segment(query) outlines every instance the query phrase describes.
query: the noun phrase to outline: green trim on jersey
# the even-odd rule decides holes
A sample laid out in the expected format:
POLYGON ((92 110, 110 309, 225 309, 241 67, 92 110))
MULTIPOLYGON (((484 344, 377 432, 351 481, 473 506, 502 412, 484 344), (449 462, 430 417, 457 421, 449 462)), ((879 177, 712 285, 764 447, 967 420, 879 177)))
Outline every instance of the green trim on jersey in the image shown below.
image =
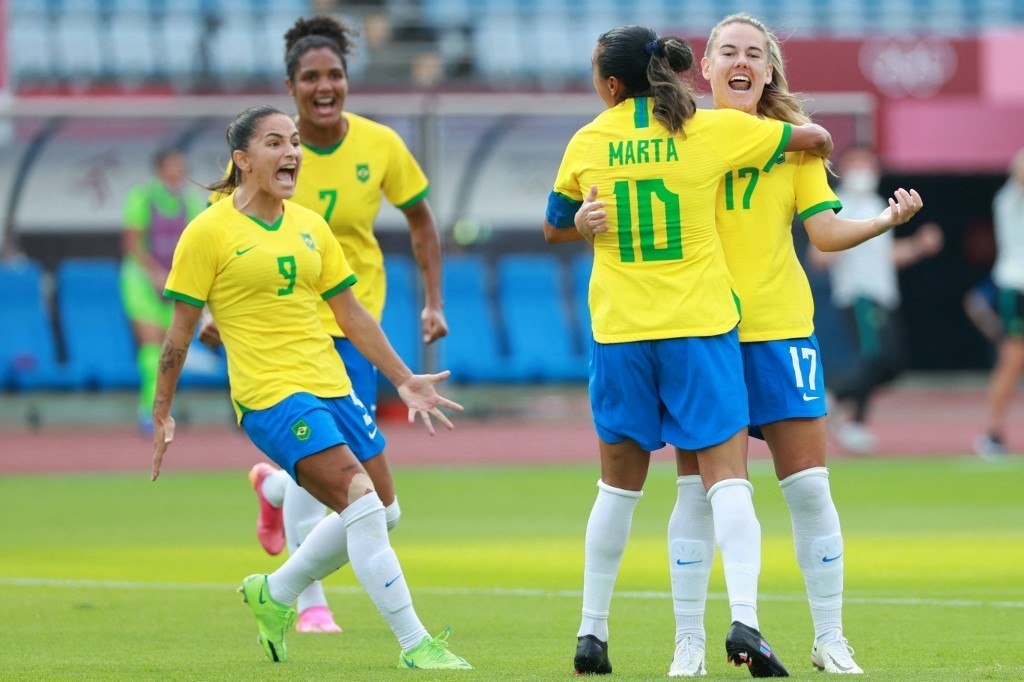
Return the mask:
POLYGON ((186 303, 199 308, 203 308, 206 302, 169 289, 165 289, 163 294, 165 298, 172 299, 186 303))
POLYGON ((326 300, 340 293, 345 289, 353 285, 357 281, 356 274, 351 274, 335 286, 329 289, 325 292, 321 294, 321 299, 326 300))
POLYGON ((838 213, 842 208, 841 202, 837 200, 831 200, 816 204, 799 213, 798 216, 801 220, 805 220, 810 217, 825 210, 832 209, 838 213))
POLYGON ((742 306, 741 300, 737 293, 733 290, 730 291, 732 295, 736 309, 741 321, 743 317, 742 306))
POLYGON ((639 97, 634 99, 635 110, 634 113, 634 124, 637 129, 645 128, 649 127, 649 118, 647 106, 647 97, 639 97))
POLYGON ((254 411, 241 403, 235 399, 235 403, 239 410, 243 415, 250 413, 254 411))
POLYGON ((780 155, 784 155, 785 149, 790 139, 792 132, 792 127, 790 123, 786 122, 784 125, 782 136, 778 146, 770 159, 763 168, 763 172, 769 172, 770 170, 776 163, 780 157, 780 155))
POLYGON ((318 147, 303 141, 301 145, 315 154, 323 156, 329 155, 336 151, 341 146, 345 140, 345 137, 344 137, 336 143, 328 147, 318 147))
POLYGON ((280 227, 283 221, 284 217, 283 213, 273 224, 269 225, 261 220, 253 216, 245 215, 262 228, 268 231, 277 231, 280 227))
POLYGON ((428 185, 425 189, 415 195, 407 201, 395 206, 400 210, 406 210, 412 207, 427 197, 430 191, 430 186, 428 185))

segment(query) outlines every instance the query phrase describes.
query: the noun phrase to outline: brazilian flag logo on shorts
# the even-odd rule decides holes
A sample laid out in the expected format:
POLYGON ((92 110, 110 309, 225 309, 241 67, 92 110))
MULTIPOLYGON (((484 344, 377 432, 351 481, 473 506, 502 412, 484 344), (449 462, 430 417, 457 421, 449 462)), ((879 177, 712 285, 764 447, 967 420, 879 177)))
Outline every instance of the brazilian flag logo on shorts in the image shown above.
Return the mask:
POLYGON ((310 427, 306 423, 305 421, 300 419, 291 428, 291 430, 298 440, 305 441, 310 437, 311 431, 310 427))
POLYGON ((356 164, 356 176, 359 181, 365 183, 370 179, 370 169, 369 164, 366 163, 356 164))

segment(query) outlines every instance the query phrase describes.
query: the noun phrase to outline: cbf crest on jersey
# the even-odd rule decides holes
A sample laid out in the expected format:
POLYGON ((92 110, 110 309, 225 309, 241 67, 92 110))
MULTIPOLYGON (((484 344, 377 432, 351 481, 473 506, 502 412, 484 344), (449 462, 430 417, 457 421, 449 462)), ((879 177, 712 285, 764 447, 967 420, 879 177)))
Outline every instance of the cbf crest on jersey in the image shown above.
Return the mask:
POLYGON ((316 246, 310 234, 306 233, 300 233, 303 240, 310 250, 316 250, 316 246))
POLYGON ((370 171, 369 164, 363 163, 356 165, 356 176, 359 181, 365 183, 370 179, 370 171))

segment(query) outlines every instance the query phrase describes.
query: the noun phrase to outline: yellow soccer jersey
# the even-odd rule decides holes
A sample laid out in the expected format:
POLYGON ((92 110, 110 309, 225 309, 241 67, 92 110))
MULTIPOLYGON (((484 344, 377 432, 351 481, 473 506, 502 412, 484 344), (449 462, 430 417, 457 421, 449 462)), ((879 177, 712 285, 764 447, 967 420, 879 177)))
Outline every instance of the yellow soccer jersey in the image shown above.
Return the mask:
POLYGON ((803 219, 827 209, 839 211, 842 204, 829 186, 822 158, 801 152, 790 152, 766 175, 753 166, 727 171, 719 187, 716 216, 726 259, 742 304, 742 320, 739 327, 739 340, 746 342, 808 337, 813 331, 814 304, 808 280, 794 249, 791 228, 794 211, 803 219))
MULTIPOLYGON (((358 283, 353 290, 359 301, 379 321, 382 315, 386 293, 386 285, 382 252, 373 230, 374 221, 380 209, 382 194, 399 209, 409 208, 427 196, 430 190, 427 178, 399 135, 388 127, 347 111, 344 115, 350 126, 346 135, 337 145, 325 149, 303 144, 303 158, 293 201, 323 216, 342 247, 358 279, 358 283)), ((343 336, 328 306, 322 303, 319 313, 325 329, 333 336, 343 336)), ((221 197, 213 195, 211 202, 221 197)))
POLYGON ((177 245, 164 296, 200 307, 208 304, 226 348, 231 394, 239 421, 244 412, 269 408, 294 393, 307 392, 319 397, 341 397, 351 392, 351 384, 332 341, 317 317, 317 306, 357 281, 339 244, 320 215, 286 200, 283 216, 271 226, 236 211, 231 196, 210 206, 188 225, 177 245))
POLYGON ((726 172, 752 166, 767 174, 789 141, 790 125, 775 121, 763 120, 732 110, 698 111, 685 127, 684 134, 673 135, 653 117, 651 99, 633 97, 604 112, 574 135, 567 148, 549 201, 548 220, 554 227, 571 228, 575 211, 592 184, 598 187, 598 197, 606 203, 609 231, 595 238, 595 255, 589 293, 594 339, 602 343, 717 335, 730 331, 739 322, 737 303, 715 223, 715 201, 721 179, 726 172))

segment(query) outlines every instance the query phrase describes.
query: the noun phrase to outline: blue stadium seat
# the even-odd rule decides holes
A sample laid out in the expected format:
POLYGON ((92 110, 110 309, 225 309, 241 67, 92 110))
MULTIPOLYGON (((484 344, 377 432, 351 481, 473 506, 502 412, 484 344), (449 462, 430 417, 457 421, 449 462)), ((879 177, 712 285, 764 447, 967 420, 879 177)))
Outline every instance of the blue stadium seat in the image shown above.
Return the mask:
POLYGON ((388 256, 385 260, 387 287, 387 294, 382 323, 382 327, 396 351, 409 367, 416 371, 420 364, 420 347, 418 294, 415 270, 411 259, 404 256, 388 256))
POLYGON ((110 259, 69 259, 61 263, 57 270, 56 304, 69 364, 81 372, 89 384, 102 388, 116 388, 137 387, 139 380, 135 359, 135 349, 130 325, 121 305, 118 262, 110 259))
POLYGON ((479 256, 462 255, 447 257, 444 264, 444 285, 445 311, 450 330, 449 336, 441 342, 442 355, 440 367, 451 371, 453 380, 460 383, 501 382, 512 380, 515 375, 500 354, 498 329, 489 299, 485 263, 479 256))
POLYGON ((49 20, 42 16, 25 16, 11 22, 8 36, 10 41, 9 49, 11 74, 17 80, 46 79, 53 75, 53 47, 51 42, 52 30, 49 20))
POLYGON ((108 42, 104 35, 98 17, 91 14, 66 13, 58 17, 55 32, 58 76, 72 80, 89 81, 95 80, 106 71, 104 55, 104 44, 108 42))
POLYGON ((20 389, 59 388, 80 388, 83 384, 83 376, 73 368, 62 366, 57 363, 54 337, 43 300, 42 273, 38 265, 32 262, 21 262, 9 265, 0 265, 0 291, 5 292, 0 306, 0 358, 0 385, 20 389))
POLYGON ((110 40, 109 47, 112 53, 113 65, 119 79, 133 81, 144 80, 154 75, 155 65, 155 50, 153 26, 146 15, 137 13, 119 12, 112 16, 110 22, 110 40))
POLYGON ((157 65, 160 72, 173 79, 189 77, 195 75, 198 67, 198 58, 200 44, 204 29, 201 17, 190 15, 168 15, 160 22, 160 58, 157 65))
POLYGON ((589 285, 593 263, 593 256, 588 253, 582 253, 573 259, 571 267, 572 283, 572 294, 581 342, 581 347, 588 354, 593 338, 588 298, 589 292, 589 285))
POLYGON ((584 354, 576 350, 564 300, 560 262, 555 257, 546 255, 514 255, 505 257, 498 263, 499 301, 508 334, 511 365, 521 379, 528 381, 569 381, 585 379, 587 375, 587 360, 584 354))

